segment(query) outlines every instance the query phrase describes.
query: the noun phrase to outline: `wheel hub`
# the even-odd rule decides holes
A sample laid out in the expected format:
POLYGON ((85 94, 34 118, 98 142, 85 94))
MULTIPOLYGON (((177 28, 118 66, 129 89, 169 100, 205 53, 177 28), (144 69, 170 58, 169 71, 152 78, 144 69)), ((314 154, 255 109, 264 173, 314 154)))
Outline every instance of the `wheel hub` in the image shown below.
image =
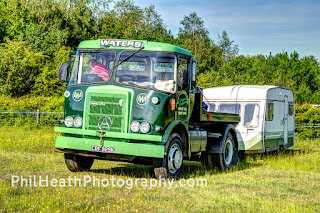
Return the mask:
POLYGON ((180 148, 177 144, 173 144, 170 148, 168 155, 168 168, 171 173, 173 173, 177 171, 182 165, 183 157, 182 152, 180 148))
POLYGON ((224 153, 224 160, 227 165, 231 163, 232 162, 233 152, 233 145, 231 140, 230 139, 226 141, 226 143, 224 153))

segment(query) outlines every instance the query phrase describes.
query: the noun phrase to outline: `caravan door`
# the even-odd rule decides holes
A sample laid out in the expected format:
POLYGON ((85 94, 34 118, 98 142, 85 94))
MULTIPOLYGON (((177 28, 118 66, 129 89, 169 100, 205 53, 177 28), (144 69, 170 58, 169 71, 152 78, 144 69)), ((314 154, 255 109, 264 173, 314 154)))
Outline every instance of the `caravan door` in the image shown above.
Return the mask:
POLYGON ((284 111, 283 123, 284 133, 283 135, 284 139, 284 145, 287 145, 288 143, 288 112, 289 108, 288 101, 288 96, 285 96, 284 111))
POLYGON ((244 102, 244 106, 243 121, 242 125, 243 125, 245 132, 242 132, 244 142, 246 151, 250 152, 263 152, 264 150, 263 144, 262 127, 262 116, 260 116, 261 112, 260 111, 260 102, 244 102))

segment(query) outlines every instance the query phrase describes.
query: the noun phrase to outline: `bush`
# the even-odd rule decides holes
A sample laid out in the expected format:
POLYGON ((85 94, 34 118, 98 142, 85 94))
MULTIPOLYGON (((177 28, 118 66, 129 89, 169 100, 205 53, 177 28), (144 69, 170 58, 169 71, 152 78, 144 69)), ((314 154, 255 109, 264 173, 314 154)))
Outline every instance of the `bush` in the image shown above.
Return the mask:
POLYGON ((300 105, 296 104, 295 107, 295 122, 302 123, 320 123, 320 107, 312 107, 311 105, 307 104, 300 105))
POLYGON ((8 96, 0 96, 0 110, 19 111, 34 111, 38 109, 43 112, 63 112, 63 106, 64 98, 63 96, 59 97, 52 97, 30 96, 26 96, 18 98, 12 98, 8 96))

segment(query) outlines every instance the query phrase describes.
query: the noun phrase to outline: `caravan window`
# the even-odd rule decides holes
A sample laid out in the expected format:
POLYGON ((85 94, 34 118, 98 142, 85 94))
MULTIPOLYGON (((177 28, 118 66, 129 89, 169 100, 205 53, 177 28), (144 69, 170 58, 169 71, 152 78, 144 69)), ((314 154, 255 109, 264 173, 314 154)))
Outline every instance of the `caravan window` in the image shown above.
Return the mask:
POLYGON ((267 103, 267 108, 266 121, 272 121, 273 119, 274 110, 274 106, 273 103, 267 103))
POLYGON ((260 106, 257 104, 246 104, 245 107, 244 124, 245 127, 258 127, 259 123, 259 112, 260 106))
POLYGON ((219 112, 225 113, 229 113, 240 114, 240 104, 236 104, 232 103, 233 104, 220 104, 219 107, 219 112))
POLYGON ((294 103, 289 103, 289 114, 291 117, 294 113, 294 103))
POLYGON ((210 112, 215 112, 216 108, 216 107, 215 103, 206 102, 206 103, 208 107, 207 111, 210 112))

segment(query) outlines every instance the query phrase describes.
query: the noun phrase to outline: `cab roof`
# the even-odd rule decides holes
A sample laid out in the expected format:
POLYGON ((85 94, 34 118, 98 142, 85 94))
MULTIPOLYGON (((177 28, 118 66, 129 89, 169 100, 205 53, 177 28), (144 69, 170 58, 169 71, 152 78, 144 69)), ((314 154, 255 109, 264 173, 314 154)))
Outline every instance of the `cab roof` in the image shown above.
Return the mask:
POLYGON ((115 39, 99 39, 95 40, 86 40, 81 42, 78 47, 80 49, 111 49, 132 50, 136 50, 142 47, 144 51, 152 51, 173 52, 180 53, 185 55, 192 56, 192 53, 189 51, 180 47, 170 44, 166 43, 149 41, 145 40, 135 40, 115 39))

